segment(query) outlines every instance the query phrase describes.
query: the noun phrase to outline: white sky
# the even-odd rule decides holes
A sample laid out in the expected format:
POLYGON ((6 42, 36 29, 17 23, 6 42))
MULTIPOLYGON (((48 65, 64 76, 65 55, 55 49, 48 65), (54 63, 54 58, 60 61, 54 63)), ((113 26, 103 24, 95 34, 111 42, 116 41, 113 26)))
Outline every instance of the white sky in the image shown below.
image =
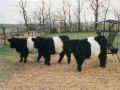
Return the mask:
MULTIPOLYGON (((18 5, 18 1, 20 0, 0 0, 0 25, 1 23, 10 24, 23 23, 22 15, 20 13, 20 9, 18 5)), ((36 10, 37 10, 40 5, 40 1, 42 0, 27 0, 28 2, 28 12, 31 13, 36 10)), ((52 4, 51 2, 53 8, 55 9, 59 9, 62 4, 62 0, 51 0, 52 4)), ((113 6, 115 8, 120 8, 120 0, 111 0, 111 6, 113 6)), ((76 2, 75 1, 77 0, 67 0, 72 3, 74 7, 72 8, 76 8, 75 7, 76 2)), ((50 0, 44 0, 48 2, 50 0)))

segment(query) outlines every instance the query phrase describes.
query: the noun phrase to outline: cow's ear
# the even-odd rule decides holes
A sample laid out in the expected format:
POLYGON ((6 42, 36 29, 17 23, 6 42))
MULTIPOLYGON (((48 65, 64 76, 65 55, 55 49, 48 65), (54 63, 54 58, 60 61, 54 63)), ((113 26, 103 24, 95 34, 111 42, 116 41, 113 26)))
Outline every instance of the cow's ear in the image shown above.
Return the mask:
POLYGON ((8 42, 11 42, 11 39, 9 37, 8 42))
POLYGON ((36 38, 32 38, 32 41, 36 41, 36 38))

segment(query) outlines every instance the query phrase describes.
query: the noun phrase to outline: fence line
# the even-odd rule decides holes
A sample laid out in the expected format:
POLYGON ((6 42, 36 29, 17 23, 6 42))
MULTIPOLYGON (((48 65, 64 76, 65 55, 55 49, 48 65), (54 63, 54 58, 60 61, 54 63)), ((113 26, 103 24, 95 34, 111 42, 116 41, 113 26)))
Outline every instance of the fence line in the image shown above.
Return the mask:
MULTIPOLYGON (((19 38, 33 36, 41 36, 39 35, 47 33, 49 32, 44 32, 36 30, 27 31, 27 32, 23 29, 17 28, 15 31, 17 32, 12 32, 8 31, 4 26, 1 31, 2 31, 1 35, 0 36, 0 43, 6 44, 7 43, 7 39, 11 37, 19 37, 19 38)), ((106 31, 108 30, 103 31, 99 30, 99 32, 113 32, 117 33, 120 32, 120 31, 116 30, 118 31, 112 31, 114 30, 108 31, 110 30, 106 31)), ((86 33, 91 32, 96 32, 94 31, 80 31, 83 32, 88 32, 86 33)), ((68 32, 71 33, 76 33, 74 32, 68 32)), ((66 33, 67 33, 67 32, 66 31, 66 33)))

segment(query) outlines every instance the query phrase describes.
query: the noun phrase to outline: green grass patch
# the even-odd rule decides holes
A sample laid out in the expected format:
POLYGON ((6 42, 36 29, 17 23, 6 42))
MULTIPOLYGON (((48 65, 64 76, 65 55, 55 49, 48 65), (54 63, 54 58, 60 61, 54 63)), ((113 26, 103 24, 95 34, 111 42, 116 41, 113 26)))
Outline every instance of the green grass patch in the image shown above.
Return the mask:
POLYGON ((92 36, 96 36, 96 34, 97 33, 93 32, 85 33, 87 32, 83 33, 85 32, 81 32, 79 33, 61 33, 47 34, 43 34, 40 36, 45 37, 49 37, 62 35, 66 35, 70 37, 70 39, 80 39, 92 36))
POLYGON ((0 55, 7 55, 8 56, 13 55, 17 55, 15 49, 10 48, 10 47, 7 43, 7 45, 0 44, 0 55))
MULTIPOLYGON (((40 36, 45 37, 49 37, 62 35, 66 35, 70 37, 70 39, 80 39, 92 36, 96 36, 96 32, 90 32, 88 33, 84 32, 81 32, 77 33, 63 33, 57 34, 59 33, 51 34, 44 34, 40 36)), ((115 48, 119 48, 120 50, 120 37, 120 33, 118 33, 113 43, 113 45, 115 48)), ((108 33, 105 33, 106 38, 108 35, 108 33)), ((118 53, 120 53, 120 51, 119 49, 118 53)))
POLYGON ((15 49, 10 48, 9 44, 6 45, 0 44, 0 80, 8 80, 15 74, 13 73, 18 73, 24 71, 26 66, 22 63, 19 63, 19 55, 15 50, 15 49))
MULTIPOLYGON (((70 37, 70 39, 80 39, 92 36, 96 36, 96 32, 90 32, 88 33, 84 32, 81 32, 77 33, 61 33, 47 34, 42 34, 39 36, 44 37, 49 37, 62 35, 66 35, 70 37)), ((7 56, 14 55, 15 56, 19 54, 17 53, 16 53, 15 49, 11 49, 9 46, 9 44, 6 45, 0 44, 0 55, 9 55, 7 56)), ((118 33, 115 39, 113 44, 115 48, 116 47, 120 49, 120 48, 120 33, 118 33)), ((105 34, 106 36, 108 35, 106 34, 105 34)), ((119 49, 119 54, 120 52, 120 51, 119 49)))

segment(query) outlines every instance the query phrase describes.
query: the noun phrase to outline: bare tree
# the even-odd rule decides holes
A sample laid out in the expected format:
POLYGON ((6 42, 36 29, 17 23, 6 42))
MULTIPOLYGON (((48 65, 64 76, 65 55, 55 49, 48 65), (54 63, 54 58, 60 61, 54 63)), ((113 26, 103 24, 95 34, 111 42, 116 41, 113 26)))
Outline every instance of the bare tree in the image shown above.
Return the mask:
POLYGON ((41 12, 41 17, 43 26, 45 23, 45 8, 46 10, 45 6, 45 2, 46 1, 42 0, 42 7, 40 8, 41 12))
POLYGON ((106 21, 105 23, 109 9, 110 5, 110 0, 105 0, 102 6, 102 7, 104 14, 104 32, 106 28, 105 29, 106 21))
POLYGON ((64 26, 64 30, 66 33, 67 29, 67 21, 66 23, 67 17, 67 11, 66 4, 65 0, 63 0, 63 5, 62 9, 63 15, 64 26))
MULTIPOLYGON (((52 12, 51 8, 52 10, 51 5, 51 0, 49 0, 48 13, 48 20, 49 28, 49 32, 51 32, 52 26, 52 12)), ((54 20, 53 19, 53 21, 54 21, 54 20)))
POLYGON ((120 24, 120 9, 114 9, 114 16, 115 18, 118 22, 118 32, 120 30, 120 26, 119 28, 120 24))
POLYGON ((19 1, 19 6, 21 9, 21 10, 23 17, 26 28, 27 32, 29 27, 28 24, 28 19, 26 7, 27 7, 27 0, 24 1, 22 0, 19 1))
POLYGON ((97 21, 98 23, 98 18, 100 6, 101 3, 100 0, 89 0, 90 4, 90 8, 91 7, 94 14, 94 20, 95 18, 94 24, 94 28, 96 32, 97 30, 98 25, 97 21))
POLYGON ((88 18, 86 11, 84 11, 84 22, 85 30, 88 31, 89 29, 89 22, 87 18, 88 18))
POLYGON ((51 20, 52 26, 52 30, 50 31, 55 32, 54 30, 57 28, 55 28, 56 16, 54 13, 51 18, 53 18, 51 20))
POLYGON ((82 9, 84 3, 80 0, 77 0, 77 14, 78 26, 78 31, 81 31, 81 15, 82 11, 83 7, 82 9))
POLYGON ((51 5, 48 6, 46 2, 44 1, 46 0, 41 0, 40 7, 38 8, 39 9, 34 12, 34 18, 37 20, 33 22, 37 22, 39 25, 41 30, 48 30, 48 32, 50 32, 51 26, 51 15, 52 17, 51 12, 51 5))
POLYGON ((37 18, 38 21, 41 26, 41 24, 44 25, 45 24, 48 18, 48 13, 46 8, 46 4, 44 0, 42 0, 41 3, 41 5, 38 11, 34 11, 36 12, 34 13, 37 18))
POLYGON ((71 10, 72 5, 68 2, 67 1, 68 13, 68 21, 69 27, 69 31, 72 32, 72 21, 71 14, 72 8, 71 10))

